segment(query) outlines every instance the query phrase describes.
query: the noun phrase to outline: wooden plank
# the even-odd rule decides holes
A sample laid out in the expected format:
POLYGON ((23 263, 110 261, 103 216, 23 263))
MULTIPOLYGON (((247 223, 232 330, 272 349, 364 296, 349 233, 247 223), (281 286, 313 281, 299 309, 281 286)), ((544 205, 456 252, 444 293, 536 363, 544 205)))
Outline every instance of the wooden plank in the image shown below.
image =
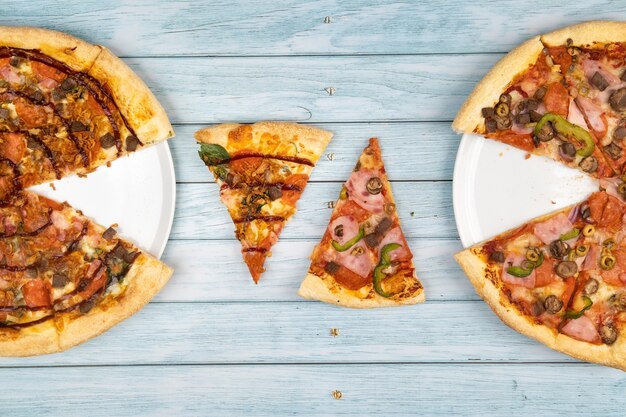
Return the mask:
POLYGON ((125 60, 149 85, 163 104, 173 122, 206 124, 231 121, 250 122, 266 119, 272 120, 307 121, 312 123, 329 122, 416 121, 450 121, 474 86, 501 55, 469 55, 318 57, 179 58, 175 60, 164 58, 138 58, 125 60), (331 87, 335 89, 332 96, 326 91, 331 87))
POLYGON ((160 364, 278 363, 449 362, 558 362, 574 360, 515 332, 503 324, 483 302, 459 302, 427 303, 415 306, 372 310, 347 309, 320 303, 276 302, 268 303, 153 303, 141 310, 138 314, 95 339, 64 353, 32 358, 1 358, 0 366, 160 364), (339 330, 339 336, 331 336, 331 327, 339 330))
POLYGON ((427 53, 504 52, 531 36, 585 20, 600 19, 626 20, 626 12, 608 2, 598 0, 570 3, 567 8, 539 0, 500 3, 484 0, 470 2, 448 1, 409 2, 344 0, 267 2, 250 0, 237 2, 184 2, 141 0, 130 3, 120 0, 101 2, 94 0, 75 2, 51 0, 43 7, 37 2, 12 2, 5 5, 2 24, 42 26, 69 32, 93 42, 103 43, 124 56, 235 55, 352 54, 404 54, 427 53))
POLYGON ((38 416, 80 415, 99 416, 162 416, 251 415, 255 416, 302 415, 320 416, 411 415, 418 413, 433 416, 461 415, 466 416, 485 416, 536 415, 564 416, 585 415, 622 416, 624 407, 623 392, 625 377, 623 372, 589 365, 462 365, 433 364, 429 365, 408 365, 244 366, 132 367, 97 367, 46 369, 4 369, 0 385, 11 397, 2 404, 4 415, 29 416, 36 410, 38 416), (335 390, 341 393, 340 400, 333 396, 335 390))
MULTIPOLYGON (((203 240, 173 240, 168 243, 163 259, 175 269, 175 274, 165 288, 156 298, 159 302, 205 301, 210 302, 292 301, 303 301, 296 293, 310 262, 308 258, 317 241, 283 241, 278 243, 266 265, 267 271, 258 285, 253 284, 246 266, 241 259, 240 245, 237 241, 203 240)), ((462 248, 460 242, 456 240, 410 239, 409 244, 414 253, 417 272, 426 290, 428 301, 475 300, 479 299, 470 283, 451 256, 462 248)))
MULTIPOLYGON (((457 238, 457 234, 452 205, 451 182, 397 182, 392 185, 405 236, 410 237, 457 238)), ((227 211, 220 201, 218 188, 215 183, 188 183, 177 185, 177 203, 171 239, 234 239, 234 227, 227 211)), ((298 204, 299 210, 282 232, 281 239, 320 239, 327 225, 332 211, 327 202, 337 200, 341 187, 341 183, 310 183, 306 188, 298 204)))
MULTIPOLYGON (((461 137, 452 131, 448 122, 432 122, 430 123, 381 123, 321 124, 315 126, 334 132, 334 137, 323 156, 319 161, 310 181, 345 181, 353 168, 358 156, 367 143, 368 137, 379 137, 386 163, 386 167, 389 177, 393 180, 452 180, 454 157, 461 137)), ((206 182, 212 180, 212 176, 197 155, 198 147, 193 137, 194 132, 204 127, 203 125, 177 125, 175 127, 177 137, 169 142, 174 160, 177 182, 206 182)))

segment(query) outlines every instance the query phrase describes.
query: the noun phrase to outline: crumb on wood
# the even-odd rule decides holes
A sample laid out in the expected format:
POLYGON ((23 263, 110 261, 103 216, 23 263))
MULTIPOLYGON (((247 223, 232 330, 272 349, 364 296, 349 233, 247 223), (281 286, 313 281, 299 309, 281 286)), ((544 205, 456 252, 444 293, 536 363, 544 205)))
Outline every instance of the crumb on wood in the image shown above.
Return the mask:
POLYGON ((410 216, 413 217, 414 217, 415 212, 413 210, 411 213, 410 211, 410 216))
POLYGON ((500 152, 499 155, 501 158, 503 156, 503 152, 500 152))
POLYGON ((333 398, 337 400, 341 399, 343 394, 342 393, 341 391, 337 390, 336 390, 332 392, 332 394, 333 398))
POLYGON ((335 208, 336 204, 336 202, 334 201, 330 201, 327 203, 327 207, 333 209, 331 208, 335 208))
POLYGON ((56 191, 56 189, 54 183, 49 183, 50 188, 55 191, 56 191))
POLYGON ((329 153, 326 155, 328 160, 333 161, 335 158, 335 154, 333 153, 329 153))
POLYGON ((106 166, 109 167, 111 166, 111 161, 107 161, 106 166))
POLYGON ((329 96, 333 96, 336 91, 337 91, 336 88, 332 87, 327 87, 324 89, 328 94, 329 96))
POLYGON ((334 337, 336 337, 340 335, 340 332, 338 328, 331 328, 330 331, 330 335, 334 337))
POLYGON ((327 16, 325 17, 323 22, 327 24, 331 23, 332 22, 332 18, 329 16, 327 16))

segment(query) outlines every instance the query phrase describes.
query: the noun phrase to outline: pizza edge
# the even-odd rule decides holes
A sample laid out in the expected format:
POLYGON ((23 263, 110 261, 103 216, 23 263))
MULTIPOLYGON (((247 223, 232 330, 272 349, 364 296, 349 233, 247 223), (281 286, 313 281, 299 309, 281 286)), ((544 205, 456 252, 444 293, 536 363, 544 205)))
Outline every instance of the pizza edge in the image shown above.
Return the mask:
POLYGON ((599 20, 597 21, 590 21, 556 30, 540 37, 542 43, 547 46, 564 45, 568 39, 572 39, 575 44, 587 44, 617 42, 626 42, 626 22, 610 21, 605 21, 599 20))

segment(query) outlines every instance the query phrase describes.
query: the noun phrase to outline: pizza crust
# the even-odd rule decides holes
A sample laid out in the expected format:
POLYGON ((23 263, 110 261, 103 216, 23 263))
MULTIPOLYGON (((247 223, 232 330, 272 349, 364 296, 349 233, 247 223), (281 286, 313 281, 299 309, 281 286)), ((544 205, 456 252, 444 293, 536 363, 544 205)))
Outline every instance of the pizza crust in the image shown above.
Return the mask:
MULTIPOLYGON (((263 121, 248 125, 251 129, 252 139, 249 144, 253 148, 262 148, 263 142, 261 137, 263 133, 268 133, 272 135, 277 135, 280 139, 286 143, 293 142, 302 150, 298 155, 309 160, 315 164, 334 135, 330 132, 322 129, 290 122, 268 121, 263 121)), ((245 124, 227 123, 200 130, 195 133, 196 140, 201 143, 214 144, 220 145, 228 149, 227 146, 230 132, 244 125, 245 124)))
POLYGON ((63 325, 59 335, 59 350, 65 350, 81 343, 102 333, 118 323, 134 314, 154 297, 167 282, 174 271, 170 267, 146 254, 142 254, 134 263, 124 280, 128 282, 125 292, 118 298, 111 301, 109 305, 102 306, 97 305, 88 313, 74 317, 70 315, 63 318, 63 325))
POLYGON ((452 124, 452 129, 458 133, 470 133, 481 132, 484 122, 481 112, 482 108, 493 106, 512 81, 516 75, 525 70, 536 62, 544 47, 537 35, 511 51, 494 66, 476 86, 462 106, 452 124))
POLYGON ((105 47, 101 47, 101 52, 90 69, 88 74, 96 79, 110 91, 116 104, 131 126, 140 140, 144 145, 155 144, 174 136, 173 129, 162 106, 140 77, 136 74, 119 58, 112 53, 105 47))
POLYGON ((50 319, 40 324, 17 330, 8 328, 0 330, 0 356, 24 357, 57 352, 60 350, 59 343, 59 337, 56 326, 54 324, 54 319, 50 319))
POLYGON ((541 36, 541 41, 547 46, 558 46, 565 45, 568 39, 572 39, 574 45, 581 46, 590 46, 596 43, 626 42, 626 23, 614 21, 591 21, 563 28, 541 36))
POLYGON ((351 308, 358 308, 362 309, 384 307, 391 307, 417 304, 425 301, 425 295, 422 287, 416 294, 409 298, 398 300, 387 298, 374 294, 373 298, 364 299, 356 297, 350 294, 342 288, 338 288, 338 292, 332 292, 329 287, 324 281, 324 279, 310 272, 308 272, 298 291, 298 295, 306 299, 316 300, 351 308))
POLYGON ((75 71, 85 71, 91 67, 102 49, 100 46, 91 44, 68 34, 46 29, 31 27, 22 27, 0 26, 0 46, 12 47, 23 49, 33 49, 38 50, 51 57, 64 63, 75 71))
POLYGON ((491 308, 505 324, 517 331, 540 342, 553 349, 579 359, 626 370, 626 340, 623 336, 612 345, 597 345, 576 340, 566 335, 557 333, 553 330, 545 326, 533 323, 526 317, 520 314, 515 306, 502 297, 500 290, 496 287, 492 281, 485 276, 486 263, 477 255, 473 252, 471 247, 457 254, 454 257, 463 269, 479 295, 491 308))

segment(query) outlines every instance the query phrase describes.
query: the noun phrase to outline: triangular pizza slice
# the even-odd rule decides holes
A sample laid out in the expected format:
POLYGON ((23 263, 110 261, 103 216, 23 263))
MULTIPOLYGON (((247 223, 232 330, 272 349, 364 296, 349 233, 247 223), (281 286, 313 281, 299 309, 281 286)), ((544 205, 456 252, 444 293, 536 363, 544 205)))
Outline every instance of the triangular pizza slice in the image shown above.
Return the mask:
POLYGON ((453 122, 453 129, 460 133, 476 133, 534 154, 550 158, 599 178, 611 177, 615 175, 614 165, 608 161, 601 142, 589 132, 586 119, 577 106, 576 96, 571 96, 567 81, 562 75, 560 66, 556 64, 538 35, 512 51, 494 66, 475 88, 464 104, 453 122))
POLYGON ((354 308, 370 308, 419 303, 425 301, 423 288, 416 275, 412 259, 413 255, 402 230, 377 139, 372 138, 360 156, 352 174, 343 186, 325 233, 311 255, 311 264, 307 275, 301 285, 298 293, 303 297, 354 308))
POLYGON ((312 170, 332 137, 331 133, 314 127, 282 122, 259 122, 254 124, 224 124, 196 132, 196 140, 201 144, 199 154, 214 175, 220 190, 220 198, 227 208, 236 228, 235 235, 241 243, 243 257, 255 282, 257 282, 264 271, 264 264, 284 225, 296 211, 296 205, 308 181, 312 170))
POLYGON ((520 227, 473 246, 457 254, 456 259, 465 271, 476 290, 504 322, 521 333, 534 338, 552 348, 580 359, 626 369, 626 228, 623 223, 626 206, 620 198, 601 191, 592 194, 582 203, 530 221, 520 227))

